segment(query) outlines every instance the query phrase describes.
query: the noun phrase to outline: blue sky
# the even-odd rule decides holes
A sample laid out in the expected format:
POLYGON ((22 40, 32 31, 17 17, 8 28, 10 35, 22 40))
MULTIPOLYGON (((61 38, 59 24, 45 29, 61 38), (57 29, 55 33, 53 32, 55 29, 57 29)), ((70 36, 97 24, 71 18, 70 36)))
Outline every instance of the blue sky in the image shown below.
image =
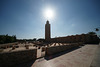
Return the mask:
MULTIPOLYGON (((100 1, 98 0, 0 0, 0 35, 5 34, 12 35, 16 35, 18 39, 20 39, 27 38, 25 39, 34 38, 44 38, 45 34, 45 24, 47 19, 44 17, 43 13, 46 7, 47 8, 52 8, 50 9, 54 10, 55 14, 54 18, 53 18, 49 20, 51 25, 51 37, 60 37, 64 36, 80 34, 85 33, 87 33, 91 31, 95 31, 95 29, 93 28, 100 27, 100 1)), ((100 34, 100 32, 97 33, 100 34)))

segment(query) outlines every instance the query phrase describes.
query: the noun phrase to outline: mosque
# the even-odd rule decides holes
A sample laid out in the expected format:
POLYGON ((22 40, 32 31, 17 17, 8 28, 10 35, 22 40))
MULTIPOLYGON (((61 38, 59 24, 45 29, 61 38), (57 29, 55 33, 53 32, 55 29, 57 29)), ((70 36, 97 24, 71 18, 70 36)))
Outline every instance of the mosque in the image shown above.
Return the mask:
POLYGON ((50 31, 51 27, 50 29, 51 26, 48 20, 47 19, 45 26, 45 41, 48 42, 54 42, 67 43, 74 43, 78 42, 89 43, 99 43, 99 37, 96 35, 85 34, 75 35, 68 36, 62 37, 51 38, 51 29, 50 31))

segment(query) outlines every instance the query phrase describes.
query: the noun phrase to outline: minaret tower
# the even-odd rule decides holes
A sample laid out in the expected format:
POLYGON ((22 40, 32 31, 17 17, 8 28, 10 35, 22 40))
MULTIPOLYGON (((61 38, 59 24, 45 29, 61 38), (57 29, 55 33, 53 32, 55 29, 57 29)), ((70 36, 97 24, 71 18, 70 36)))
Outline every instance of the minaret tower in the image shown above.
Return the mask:
POLYGON ((47 19, 45 26, 45 40, 48 42, 50 42, 51 37, 50 32, 50 25, 48 20, 47 19))

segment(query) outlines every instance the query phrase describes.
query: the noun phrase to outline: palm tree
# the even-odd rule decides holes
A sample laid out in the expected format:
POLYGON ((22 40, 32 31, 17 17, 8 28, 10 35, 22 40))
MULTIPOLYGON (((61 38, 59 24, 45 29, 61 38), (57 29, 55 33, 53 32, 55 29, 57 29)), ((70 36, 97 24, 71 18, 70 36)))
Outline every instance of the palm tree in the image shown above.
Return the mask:
MULTIPOLYGON (((100 28, 100 27, 96 28, 94 28, 96 29, 94 30, 98 32, 100 28)), ((100 38, 100 35, 97 36, 100 38)))
POLYGON ((98 27, 97 29, 96 27, 95 31, 99 31, 98 27))

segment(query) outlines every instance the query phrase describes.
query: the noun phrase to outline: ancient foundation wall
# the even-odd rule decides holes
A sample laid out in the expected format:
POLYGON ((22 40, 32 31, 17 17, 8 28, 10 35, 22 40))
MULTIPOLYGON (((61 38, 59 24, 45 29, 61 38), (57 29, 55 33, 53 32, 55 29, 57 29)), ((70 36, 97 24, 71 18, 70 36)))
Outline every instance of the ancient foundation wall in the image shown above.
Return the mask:
POLYGON ((0 53, 0 67, 5 67, 8 66, 6 67, 12 66, 25 62, 32 61, 30 60, 35 60, 36 58, 37 53, 37 49, 31 49, 27 50, 19 51, 14 52, 0 53))
POLYGON ((69 45, 64 45, 51 47, 47 47, 46 50, 46 55, 50 55, 58 53, 63 51, 68 50, 72 48, 80 46, 80 44, 78 43, 74 43, 69 45))

